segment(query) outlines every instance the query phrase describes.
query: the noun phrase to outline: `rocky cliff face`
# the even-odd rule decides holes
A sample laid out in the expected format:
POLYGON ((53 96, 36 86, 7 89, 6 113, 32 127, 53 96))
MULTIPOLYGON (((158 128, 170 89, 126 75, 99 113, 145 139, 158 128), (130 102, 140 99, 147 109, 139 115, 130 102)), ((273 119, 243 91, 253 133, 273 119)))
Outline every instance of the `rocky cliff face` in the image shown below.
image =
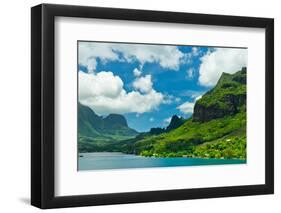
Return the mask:
POLYGON ((215 87, 204 95, 201 99, 197 101, 194 107, 193 121, 204 122, 209 121, 213 119, 220 118, 229 115, 233 115, 243 110, 246 111, 246 68, 242 68, 242 70, 234 74, 229 74, 223 73, 220 79, 215 87))
POLYGON ((227 115, 233 115, 239 112, 240 111, 240 107, 246 103, 246 95, 235 95, 229 94, 224 96, 223 100, 225 103, 226 107, 221 107, 219 103, 208 106, 203 105, 199 104, 201 103, 195 104, 193 118, 194 121, 201 121, 203 122, 208 121, 214 119, 223 117, 227 115))

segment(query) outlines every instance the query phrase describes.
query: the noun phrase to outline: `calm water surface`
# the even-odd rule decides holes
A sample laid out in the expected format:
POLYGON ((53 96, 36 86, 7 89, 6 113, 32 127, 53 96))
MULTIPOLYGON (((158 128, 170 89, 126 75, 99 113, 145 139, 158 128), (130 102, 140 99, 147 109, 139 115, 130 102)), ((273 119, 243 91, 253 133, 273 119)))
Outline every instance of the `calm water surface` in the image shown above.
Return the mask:
POLYGON ((78 170, 95 170, 114 169, 137 168, 162 167, 188 166, 209 165, 235 164, 244 164, 247 162, 244 160, 240 160, 232 159, 234 160, 224 159, 214 159, 192 158, 187 158, 183 157, 183 158, 178 157, 172 158, 163 158, 145 157, 128 154, 119 153, 115 152, 95 152, 91 153, 80 153, 78 163, 78 170))

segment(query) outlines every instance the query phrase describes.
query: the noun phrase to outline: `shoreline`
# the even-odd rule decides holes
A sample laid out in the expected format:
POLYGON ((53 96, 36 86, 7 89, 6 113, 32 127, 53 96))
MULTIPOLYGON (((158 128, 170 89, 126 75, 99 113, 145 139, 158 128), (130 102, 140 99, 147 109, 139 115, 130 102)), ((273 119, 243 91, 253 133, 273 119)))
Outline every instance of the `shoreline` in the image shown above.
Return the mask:
POLYGON ((241 158, 218 158, 204 157, 200 157, 184 156, 175 156, 171 157, 167 156, 148 156, 138 155, 130 153, 116 152, 103 151, 99 152, 86 152, 80 153, 79 151, 78 155, 79 159, 80 157, 84 157, 83 154, 92 153, 112 153, 128 155, 132 155, 140 157, 149 158, 156 158, 154 159, 161 158, 182 158, 199 159, 208 159, 225 160, 237 160, 246 161, 247 163, 247 159, 241 158))

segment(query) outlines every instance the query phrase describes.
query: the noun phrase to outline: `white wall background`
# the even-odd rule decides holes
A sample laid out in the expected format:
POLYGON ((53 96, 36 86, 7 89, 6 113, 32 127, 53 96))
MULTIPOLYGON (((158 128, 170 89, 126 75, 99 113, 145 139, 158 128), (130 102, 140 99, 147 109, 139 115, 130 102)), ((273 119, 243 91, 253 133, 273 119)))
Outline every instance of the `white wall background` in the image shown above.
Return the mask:
MULTIPOLYGON (((30 7, 43 2, 35 0, 23 1, 19 0, 1 1, 0 16, 1 29, 0 36, 0 52, 1 56, 0 77, 0 92, 1 96, 0 113, 1 136, 0 143, 1 150, 0 157, 1 172, 0 177, 0 212, 39 212, 40 210, 29 205, 30 189, 30 7)), ((191 1, 186 0, 160 1, 143 0, 139 1, 122 0, 94 0, 60 0, 54 1, 45 0, 44 3, 75 4, 97 6, 160 10, 164 10, 188 12, 218 14, 269 17, 275 18, 275 92, 275 162, 275 195, 195 200, 122 205, 118 205, 50 210, 50 212, 125 212, 193 212, 229 212, 277 212, 281 207, 281 169, 280 165, 281 159, 281 147, 280 143, 281 137, 281 121, 280 116, 281 110, 281 77, 280 72, 281 64, 278 59, 281 55, 280 39, 281 35, 281 17, 279 1, 275 0, 253 1, 238 0, 232 1, 219 0, 205 1, 201 0, 191 1)))

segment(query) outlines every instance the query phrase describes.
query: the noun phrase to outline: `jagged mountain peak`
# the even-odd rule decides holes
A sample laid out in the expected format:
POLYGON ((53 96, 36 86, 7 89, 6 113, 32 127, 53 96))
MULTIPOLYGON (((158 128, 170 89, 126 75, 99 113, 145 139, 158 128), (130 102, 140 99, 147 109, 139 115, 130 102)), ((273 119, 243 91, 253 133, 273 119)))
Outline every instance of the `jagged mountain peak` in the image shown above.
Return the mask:
POLYGON ((173 115, 169 124, 166 129, 166 131, 170 131, 176 128, 177 128, 182 125, 185 121, 182 117, 178 117, 177 115, 173 115))

